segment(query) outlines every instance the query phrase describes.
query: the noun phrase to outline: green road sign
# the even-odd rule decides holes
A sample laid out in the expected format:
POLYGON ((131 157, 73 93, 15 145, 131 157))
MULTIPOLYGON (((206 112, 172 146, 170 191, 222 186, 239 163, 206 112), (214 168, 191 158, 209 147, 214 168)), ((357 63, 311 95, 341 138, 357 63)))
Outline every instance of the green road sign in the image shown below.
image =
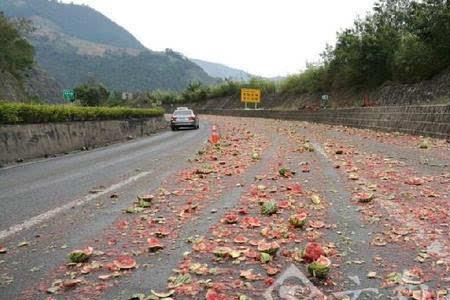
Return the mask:
POLYGON ((74 100, 75 102, 75 95, 74 90, 64 90, 63 92, 63 96, 65 100, 73 102, 74 100))
POLYGON ((321 108, 327 108, 329 103, 329 96, 327 94, 323 94, 325 95, 322 95, 320 103, 321 108))

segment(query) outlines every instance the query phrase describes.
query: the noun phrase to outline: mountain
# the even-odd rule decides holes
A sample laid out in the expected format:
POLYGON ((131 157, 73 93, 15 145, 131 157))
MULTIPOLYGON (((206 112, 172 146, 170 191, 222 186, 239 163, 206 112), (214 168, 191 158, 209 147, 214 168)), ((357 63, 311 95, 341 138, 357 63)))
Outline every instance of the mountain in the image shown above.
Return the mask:
POLYGON ((60 83, 50 76, 49 77, 48 73, 38 66, 34 66, 30 69, 24 73, 24 89, 28 96, 32 99, 38 99, 44 102, 51 103, 62 103, 64 102, 62 94, 63 88, 60 83))
POLYGON ((48 102, 56 102, 61 101, 61 88, 53 78, 52 78, 35 63, 34 56, 34 48, 23 36, 23 32, 28 27, 28 23, 12 21, 3 15, 0 11, 0 100, 26 102, 31 100, 35 101, 40 99, 44 99, 48 102))
POLYGON ((63 4, 56 1, 40 0, 5 0, 1 10, 3 10, 8 14, 29 19, 37 16, 49 22, 49 26, 56 25, 61 32, 69 36, 82 40, 124 48, 144 49, 144 47, 137 39, 124 29, 98 12, 85 5, 63 4))
POLYGON ((4 11, 7 16, 25 18, 32 21, 35 30, 27 37, 34 46, 38 64, 53 77, 65 88, 73 87, 89 80, 93 80, 103 83, 110 89, 128 91, 142 91, 160 89, 167 90, 183 90, 191 81, 199 81, 206 84, 211 84, 217 81, 206 73, 203 69, 180 54, 169 49, 163 52, 157 52, 146 49, 133 35, 103 15, 88 6, 83 5, 67 4, 55 1, 41 0, 1 0, 0 5, 0 11, 4 11))
POLYGON ((41 100, 48 103, 59 103, 63 102, 62 95, 62 88, 56 80, 48 76, 48 74, 37 66, 34 66, 23 73, 22 72, 20 78, 5 70, 0 71, 0 101, 27 102, 31 100, 41 100))
POLYGON ((225 65, 217 63, 209 62, 197 59, 190 59, 195 63, 201 67, 209 76, 222 79, 231 79, 239 81, 246 81, 250 79, 252 75, 242 70, 237 69, 229 67, 225 65))

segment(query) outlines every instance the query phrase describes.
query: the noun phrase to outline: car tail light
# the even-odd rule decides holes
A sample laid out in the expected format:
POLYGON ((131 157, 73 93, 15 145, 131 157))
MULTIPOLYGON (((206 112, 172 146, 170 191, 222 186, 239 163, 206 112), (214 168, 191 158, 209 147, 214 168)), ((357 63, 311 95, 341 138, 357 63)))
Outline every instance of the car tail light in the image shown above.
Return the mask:
POLYGON ((177 117, 176 116, 172 116, 171 120, 172 119, 174 121, 176 121, 177 117))
POLYGON ((194 116, 190 116, 189 119, 191 121, 193 121, 197 118, 194 116))

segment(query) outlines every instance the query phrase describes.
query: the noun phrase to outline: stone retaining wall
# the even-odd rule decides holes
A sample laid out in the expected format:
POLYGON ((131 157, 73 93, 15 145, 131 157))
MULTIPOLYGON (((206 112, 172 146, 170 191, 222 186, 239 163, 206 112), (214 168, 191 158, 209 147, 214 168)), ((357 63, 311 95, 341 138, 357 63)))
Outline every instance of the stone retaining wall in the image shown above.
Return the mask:
POLYGON ((167 126, 167 121, 162 117, 156 117, 147 119, 127 120, 92 121, 32 124, 10 125, 0 125, 0 164, 6 164, 17 160, 37 158, 55 154, 63 153, 81 149, 85 147, 90 148, 102 146, 112 143, 151 134, 167 126))
POLYGON ((436 137, 441 138, 450 138, 450 105, 431 105, 427 106, 399 106, 379 107, 357 108, 349 108, 330 110, 322 110, 314 112, 302 111, 253 110, 197 110, 201 114, 223 115, 232 116, 269 118, 289 120, 295 120, 329 124, 340 125, 386 131, 396 131, 410 134, 436 137))

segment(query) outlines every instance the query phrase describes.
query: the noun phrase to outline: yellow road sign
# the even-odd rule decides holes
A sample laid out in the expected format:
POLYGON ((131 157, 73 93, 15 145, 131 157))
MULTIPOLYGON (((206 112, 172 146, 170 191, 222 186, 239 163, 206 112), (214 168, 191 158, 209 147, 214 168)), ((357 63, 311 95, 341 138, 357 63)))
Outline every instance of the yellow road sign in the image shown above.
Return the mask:
POLYGON ((259 89, 250 89, 244 88, 242 89, 241 90, 241 102, 252 103, 260 103, 261 101, 261 90, 259 89))

